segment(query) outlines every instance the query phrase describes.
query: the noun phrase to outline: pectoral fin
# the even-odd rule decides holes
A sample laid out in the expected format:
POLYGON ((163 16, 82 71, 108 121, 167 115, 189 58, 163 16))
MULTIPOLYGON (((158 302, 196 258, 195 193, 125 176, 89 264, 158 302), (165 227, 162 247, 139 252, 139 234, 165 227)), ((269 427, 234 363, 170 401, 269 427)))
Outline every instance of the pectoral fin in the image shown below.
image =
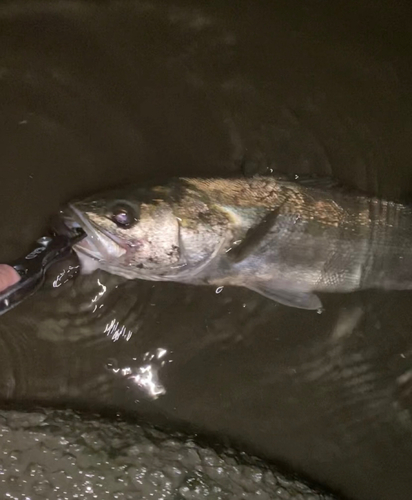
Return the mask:
POLYGON ((239 245, 228 252, 227 257, 232 263, 238 263, 247 258, 252 252, 256 250, 273 227, 284 203, 282 205, 270 211, 254 226, 248 230, 244 238, 239 245))
POLYGON ((317 310, 323 307, 319 298, 315 294, 306 292, 288 291, 278 289, 274 287, 269 283, 261 282, 263 283, 254 283, 246 287, 272 300, 284 305, 297 308, 311 310, 317 310))

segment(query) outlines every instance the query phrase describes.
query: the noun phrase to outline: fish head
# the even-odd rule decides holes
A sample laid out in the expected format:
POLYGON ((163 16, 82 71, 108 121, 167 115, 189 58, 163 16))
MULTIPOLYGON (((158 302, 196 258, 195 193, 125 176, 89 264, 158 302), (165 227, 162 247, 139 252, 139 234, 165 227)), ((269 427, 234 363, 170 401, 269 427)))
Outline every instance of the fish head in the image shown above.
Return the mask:
POLYGON ((222 228, 212 228, 207 215, 211 209, 209 205, 189 192, 177 190, 175 185, 161 185, 161 186, 128 188, 112 191, 70 203, 61 213, 66 225, 70 227, 81 227, 88 236, 73 247, 79 257, 83 273, 89 273, 99 268, 130 279, 139 278, 153 280, 177 280, 185 275, 190 275, 211 260, 216 253, 222 240, 222 228))

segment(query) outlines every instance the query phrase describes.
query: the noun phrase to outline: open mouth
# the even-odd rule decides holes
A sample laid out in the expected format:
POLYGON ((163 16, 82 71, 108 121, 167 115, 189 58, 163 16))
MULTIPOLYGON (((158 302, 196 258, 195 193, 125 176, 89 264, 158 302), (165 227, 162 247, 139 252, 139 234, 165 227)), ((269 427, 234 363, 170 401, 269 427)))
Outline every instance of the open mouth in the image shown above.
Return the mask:
POLYGON ((85 215, 73 205, 71 203, 66 210, 62 214, 62 218, 65 225, 69 228, 81 228, 86 232, 87 236, 73 247, 75 251, 96 260, 107 262, 123 256, 127 253, 127 249, 117 239, 114 235, 107 234, 103 230, 99 228, 85 215))

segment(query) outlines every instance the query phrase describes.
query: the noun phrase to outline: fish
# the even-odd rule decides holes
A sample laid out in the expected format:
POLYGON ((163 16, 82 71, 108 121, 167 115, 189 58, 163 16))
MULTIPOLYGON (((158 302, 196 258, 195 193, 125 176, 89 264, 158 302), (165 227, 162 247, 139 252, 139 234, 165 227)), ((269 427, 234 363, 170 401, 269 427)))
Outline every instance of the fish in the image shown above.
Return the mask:
POLYGON ((80 227, 87 233, 87 237, 73 247, 81 262, 82 272, 86 274, 98 269, 129 279, 178 282, 190 285, 228 286, 243 287, 284 305, 307 310, 320 310, 322 306, 319 293, 348 293, 368 289, 407 290, 412 288, 412 207, 398 202, 384 200, 344 189, 335 183, 318 179, 294 180, 280 175, 227 178, 175 177, 162 182, 150 182, 118 188, 68 203, 61 213, 66 225, 80 227))

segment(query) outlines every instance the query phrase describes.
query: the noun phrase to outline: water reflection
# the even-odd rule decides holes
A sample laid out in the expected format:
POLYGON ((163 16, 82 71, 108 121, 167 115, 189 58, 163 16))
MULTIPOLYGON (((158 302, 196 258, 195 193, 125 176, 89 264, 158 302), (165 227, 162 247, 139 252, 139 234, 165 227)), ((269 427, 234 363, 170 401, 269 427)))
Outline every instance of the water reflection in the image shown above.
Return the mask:
POLYGON ((127 329, 126 325, 122 325, 114 318, 111 322, 106 325, 104 332, 108 336, 115 342, 119 340, 119 338, 123 338, 128 342, 132 336, 133 332, 127 329))
POLYGON ((54 279, 52 284, 53 288, 58 288, 63 285, 69 282, 80 270, 80 266, 78 265, 72 266, 74 265, 69 265, 61 271, 57 275, 54 279))
POLYGON ((158 373, 159 369, 150 364, 139 367, 139 373, 132 377, 135 383, 150 396, 152 396, 154 400, 161 395, 165 395, 166 390, 159 380, 158 373))
MULTIPOLYGON (((160 347, 152 351, 148 351, 142 356, 141 361, 137 366, 127 365, 120 367, 118 361, 114 359, 110 359, 106 365, 108 370, 124 379, 129 380, 136 384, 143 393, 151 399, 156 399, 160 396, 166 394, 166 389, 160 378, 160 372, 162 368, 173 361, 167 357, 169 353, 167 349, 160 347)), ((132 361, 137 361, 138 357, 134 357, 132 361)), ((134 400, 137 402, 140 400, 134 400)))
POLYGON ((101 283, 100 279, 97 279, 97 283, 100 287, 101 289, 97 294, 92 300, 91 302, 95 304, 95 305, 92 312, 96 312, 97 308, 99 307, 99 308, 103 307, 103 303, 98 306, 97 303, 100 299, 106 293, 107 289, 107 287, 102 283, 101 283))
MULTIPOLYGON (((34 329, 39 337, 57 342, 68 341, 76 341, 89 339, 99 343, 103 342, 108 338, 115 342, 122 338, 130 340, 133 333, 138 331, 145 316, 151 312, 146 308, 151 299, 152 291, 150 283, 133 282, 98 271, 92 276, 78 275, 74 281, 70 279, 71 266, 66 269, 58 269, 58 275, 54 277, 52 289, 46 288, 30 300, 23 304, 23 309, 19 308, 19 316, 26 321, 32 323, 34 329)), ((8 319, 14 319, 10 315, 8 319)))

